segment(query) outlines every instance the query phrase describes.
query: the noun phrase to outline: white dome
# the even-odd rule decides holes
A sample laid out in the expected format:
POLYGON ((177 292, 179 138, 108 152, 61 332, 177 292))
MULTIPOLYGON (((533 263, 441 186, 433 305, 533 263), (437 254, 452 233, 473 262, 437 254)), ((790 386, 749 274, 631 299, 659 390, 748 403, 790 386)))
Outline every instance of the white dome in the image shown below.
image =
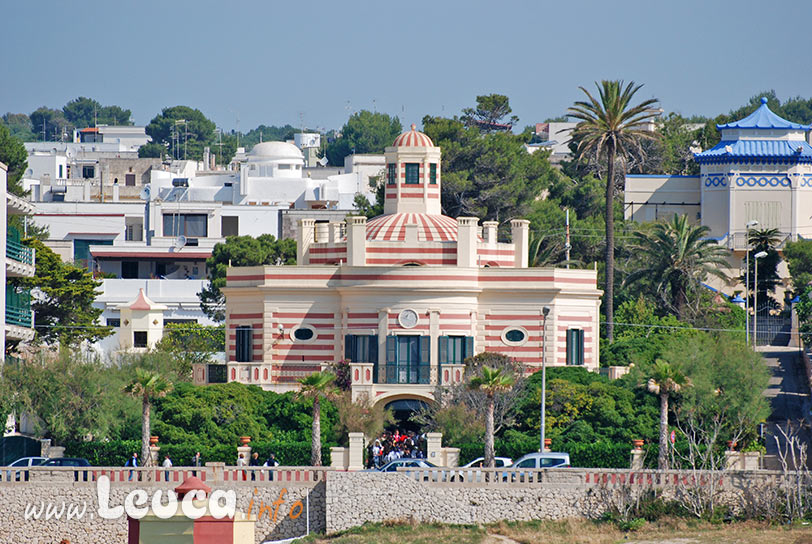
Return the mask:
POLYGON ((284 142, 273 141, 260 143, 254 146, 248 155, 249 161, 261 161, 278 160, 293 159, 304 160, 302 152, 295 145, 284 142))

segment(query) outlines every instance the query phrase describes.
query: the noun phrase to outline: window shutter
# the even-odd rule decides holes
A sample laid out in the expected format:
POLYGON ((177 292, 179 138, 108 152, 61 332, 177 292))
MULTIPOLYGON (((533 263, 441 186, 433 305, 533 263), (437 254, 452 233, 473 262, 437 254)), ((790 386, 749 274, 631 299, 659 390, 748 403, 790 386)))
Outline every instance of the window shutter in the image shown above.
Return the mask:
POLYGON ((345 335, 345 345, 344 356, 345 360, 350 361, 356 362, 354 358, 355 352, 355 335, 345 335))
POLYGON ((474 349, 473 346, 474 338, 469 336, 470 337, 465 337, 465 346, 464 353, 462 359, 462 363, 467 358, 472 357, 474 349))
POLYGON ((440 364, 448 364, 448 350, 449 336, 441 336, 438 338, 439 346, 439 355, 438 359, 440 364))
POLYGON ((366 362, 373 363, 377 364, 378 360, 378 335, 369 335, 369 344, 368 357, 366 362))
POLYGON ((396 364, 397 361, 396 356, 396 337, 393 335, 391 335, 386 337, 386 364, 396 364))
POLYGON ((584 365, 584 331, 581 329, 579 329, 576 336, 577 338, 576 346, 577 350, 576 364, 580 365, 584 365))
POLYGON ((419 364, 429 364, 430 360, 430 336, 419 336, 420 350, 420 359, 419 364))

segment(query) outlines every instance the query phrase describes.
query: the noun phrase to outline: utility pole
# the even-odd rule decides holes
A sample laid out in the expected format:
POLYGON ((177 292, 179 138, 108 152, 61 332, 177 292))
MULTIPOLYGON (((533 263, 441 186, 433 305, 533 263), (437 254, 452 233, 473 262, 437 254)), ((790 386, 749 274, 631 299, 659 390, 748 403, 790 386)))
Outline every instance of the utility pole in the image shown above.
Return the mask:
POLYGON ((569 215, 569 211, 567 208, 566 213, 566 241, 565 245, 566 257, 566 268, 569 269, 570 267, 570 252, 571 248, 570 237, 570 226, 569 215))

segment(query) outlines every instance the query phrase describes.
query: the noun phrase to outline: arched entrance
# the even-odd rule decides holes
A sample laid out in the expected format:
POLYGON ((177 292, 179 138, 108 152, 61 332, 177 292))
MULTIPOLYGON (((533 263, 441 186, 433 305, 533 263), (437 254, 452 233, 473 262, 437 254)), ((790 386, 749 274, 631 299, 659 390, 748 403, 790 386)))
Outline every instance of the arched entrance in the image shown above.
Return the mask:
POLYGON ((394 426, 403 431, 413 431, 418 434, 420 430, 420 425, 410 420, 413 413, 423 410, 429 407, 429 403, 424 400, 412 398, 401 398, 385 403, 384 408, 392 411, 395 421, 394 426))

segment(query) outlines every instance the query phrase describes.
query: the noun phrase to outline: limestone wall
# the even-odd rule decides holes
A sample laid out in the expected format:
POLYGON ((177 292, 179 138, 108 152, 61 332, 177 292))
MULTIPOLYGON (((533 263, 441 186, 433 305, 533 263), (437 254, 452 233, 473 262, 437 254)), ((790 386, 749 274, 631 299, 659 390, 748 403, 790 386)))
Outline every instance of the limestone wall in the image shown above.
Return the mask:
MULTIPOLYGON (((0 519, 0 544, 18 544, 22 542, 34 544, 52 544, 67 538, 72 544, 120 544, 127 541, 128 522, 125 515, 113 521, 101 518, 97 483, 90 474, 88 482, 74 482, 73 471, 41 473, 33 470, 29 472, 30 481, 9 481, 4 470, 0 484, 0 502, 4 511, 0 519), (35 519, 33 515, 26 520, 26 507, 43 513, 35 519), (63 514, 47 519, 47 512, 54 510, 63 514), (68 508, 82 516, 73 515, 68 519, 68 508)), ((224 481, 220 478, 213 482, 209 473, 208 484, 214 489, 235 490, 237 497, 237 511, 250 512, 259 517, 256 527, 256 543, 305 535, 308 516, 311 532, 323 532, 325 528, 325 481, 304 481, 304 471, 299 471, 298 482, 296 472, 290 471, 292 478, 280 482, 282 471, 271 481, 259 475, 253 482, 249 474, 245 481, 224 481), (301 502, 302 509, 294 504, 301 502)), ((145 490, 151 502, 157 490, 163 490, 163 504, 166 504, 166 492, 180 485, 173 475, 182 471, 170 471, 170 482, 155 483, 147 479, 145 470, 141 483, 136 476, 131 482, 126 477, 128 472, 117 470, 117 474, 125 474, 123 481, 111 481, 108 505, 112 508, 124 505, 126 496, 135 489, 145 490)), ((159 479, 163 479, 163 470, 153 472, 159 479)))

